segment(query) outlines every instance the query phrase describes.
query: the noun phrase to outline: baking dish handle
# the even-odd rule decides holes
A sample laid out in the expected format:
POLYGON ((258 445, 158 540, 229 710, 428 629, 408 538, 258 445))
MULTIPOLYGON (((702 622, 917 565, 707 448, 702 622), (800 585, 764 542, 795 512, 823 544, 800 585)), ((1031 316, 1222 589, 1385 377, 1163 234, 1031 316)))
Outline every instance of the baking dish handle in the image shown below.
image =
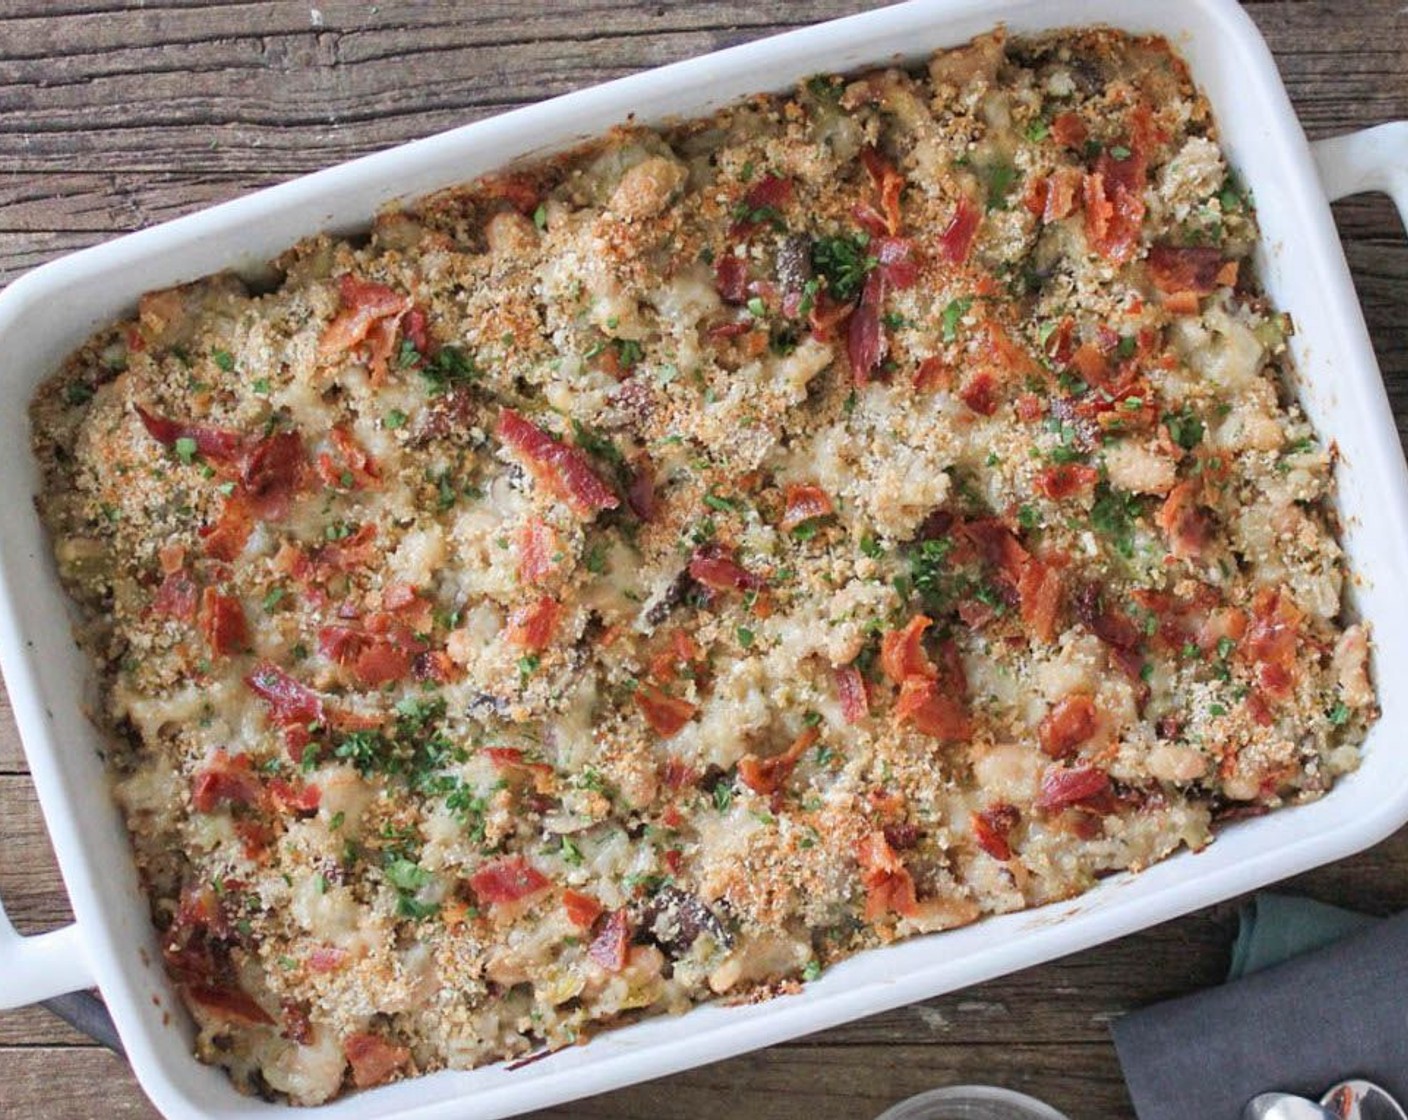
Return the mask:
POLYGON ((31 936, 21 936, 9 920, 0 903, 0 1009, 8 1010, 93 986, 94 978, 76 925, 72 924, 50 932, 31 936))
POLYGON ((1408 226, 1408 121, 1398 121, 1314 142, 1312 148, 1323 187, 1331 202, 1352 194, 1368 191, 1383 191, 1392 197, 1404 222, 1408 226))

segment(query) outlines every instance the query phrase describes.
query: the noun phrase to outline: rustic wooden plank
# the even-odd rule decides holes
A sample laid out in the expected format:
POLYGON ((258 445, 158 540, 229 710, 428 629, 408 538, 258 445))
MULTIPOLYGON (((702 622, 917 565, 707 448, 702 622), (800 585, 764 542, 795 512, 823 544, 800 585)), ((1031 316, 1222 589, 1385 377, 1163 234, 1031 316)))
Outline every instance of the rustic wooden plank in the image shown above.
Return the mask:
POLYGON ((121 1059, 100 1048, 39 1047, 0 1050, 0 1115, 21 1120, 43 1117, 47 1120, 160 1120, 159 1114, 145 1098, 129 1068, 121 1059))
POLYGON ((92 1040, 69 1026, 42 1007, 35 1006, 0 1012, 0 1070, 5 1062, 4 1054, 8 1048, 49 1046, 54 1047, 93 1047, 92 1040))
POLYGON ((70 920, 71 914, 31 781, 21 776, 2 776, 0 780, 0 827, 4 840, 4 855, 0 862, 0 897, 11 920, 23 934, 52 928, 70 920))

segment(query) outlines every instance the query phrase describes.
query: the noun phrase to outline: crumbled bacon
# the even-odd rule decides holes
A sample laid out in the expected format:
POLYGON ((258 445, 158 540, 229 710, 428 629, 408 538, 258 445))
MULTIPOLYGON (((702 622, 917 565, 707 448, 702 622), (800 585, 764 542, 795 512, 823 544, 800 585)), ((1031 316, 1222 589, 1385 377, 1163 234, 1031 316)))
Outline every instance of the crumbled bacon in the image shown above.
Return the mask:
POLYGON ((1078 169, 1063 167, 1056 170, 1047 178, 1042 215, 1042 221, 1047 224, 1064 219, 1075 211, 1078 194, 1082 185, 1083 175, 1078 169))
POLYGON ((219 592, 208 586, 201 595, 200 622, 203 635, 213 654, 223 656, 240 652, 247 646, 248 640, 245 614, 239 599, 219 592))
POLYGON ((1259 689, 1272 699, 1283 700, 1290 695, 1303 614, 1290 598, 1282 594, 1279 589, 1263 588, 1258 591, 1251 606, 1251 616, 1241 648, 1244 655, 1256 663, 1259 689))
POLYGON ((619 909, 607 914, 599 930, 588 947, 588 957, 608 972, 618 973, 624 969, 628 958, 631 930, 630 918, 625 909, 619 909))
POLYGON ((814 485, 788 484, 785 488, 785 512, 778 526, 785 532, 790 532, 800 525, 808 521, 829 516, 835 511, 828 495, 821 488, 814 485))
POLYGON ((235 986, 216 987, 199 984, 190 984, 184 990, 189 1000, 205 1012, 225 1021, 250 1026, 272 1025, 274 1020, 248 993, 235 986))
POLYGON ((1097 726, 1097 712, 1092 697, 1085 693, 1071 693, 1058 700, 1045 715, 1038 726, 1038 738, 1042 751, 1051 758, 1064 759, 1071 755, 1094 734, 1097 726))
POLYGON ((780 211, 791 202, 794 192, 794 184, 792 179, 769 174, 761 177, 746 193, 739 208, 740 216, 731 226, 728 234, 730 241, 737 242, 746 240, 765 227, 766 220, 755 220, 754 216, 771 217, 770 212, 780 211))
POLYGON ((990 371, 979 370, 966 381, 959 391, 959 396, 968 408, 978 415, 991 416, 996 411, 998 404, 996 380, 990 371))
POLYGON ((333 946, 323 945, 312 949, 306 958, 306 964, 310 971, 317 973, 328 973, 336 971, 347 961, 349 954, 347 950, 333 946))
POLYGON ((861 881, 868 894, 863 918, 868 922, 874 923, 892 912, 907 916, 915 914, 918 908, 915 886, 912 876, 885 837, 883 831, 878 830, 864 836, 857 846, 856 854, 861 870, 861 881))
POLYGON ((1160 291, 1166 293, 1190 292, 1196 295, 1206 295, 1215 290, 1224 263, 1220 250, 1209 246, 1193 246, 1183 247, 1160 243, 1151 246, 1147 258, 1147 265, 1153 285, 1160 291))
POLYGON ((344 425, 335 425, 328 434, 332 449, 319 453, 317 460, 317 474, 329 488, 344 490, 375 489, 380 485, 380 474, 375 462, 368 452, 358 444, 351 432, 344 425))
POLYGON ((871 247, 877 261, 876 270, 883 278, 888 287, 898 290, 908 289, 917 282, 919 271, 918 263, 914 259, 913 244, 908 239, 896 237, 886 237, 878 240, 871 247))
POLYGON ((243 754, 233 756, 219 749, 193 777, 191 794, 194 807, 198 812, 211 813, 222 804, 241 805, 257 805, 262 797, 262 787, 252 768, 249 757, 243 754))
POLYGON ((173 447, 180 439, 191 439, 197 454, 213 463, 232 463, 238 458, 242 448, 242 437, 237 433, 222 429, 174 420, 151 413, 139 405, 134 405, 135 410, 149 435, 167 448, 173 447))
POLYGON ((641 684, 634 694, 635 703, 654 732, 663 738, 673 738, 694 716, 698 710, 697 706, 681 698, 673 696, 650 684, 641 684))
POLYGON ((961 698, 942 688, 939 681, 929 677, 916 675, 908 677, 902 682, 895 710, 896 719, 901 723, 911 723, 920 733, 947 741, 967 740, 971 733, 971 722, 961 698))
POLYGON ((549 575, 557 571, 560 565, 562 550, 554 529, 542 521, 535 519, 528 522, 517 534, 519 552, 518 573, 521 582, 530 586, 535 585, 549 575))
POLYGON ((1066 111, 1056 116, 1051 123, 1051 135, 1059 144, 1078 151, 1083 149, 1088 137, 1088 129, 1080 115, 1074 111, 1066 111))
POLYGON ((871 374, 884 358, 889 344, 880 319, 885 296, 886 282, 883 274, 877 269, 870 272, 865 281, 859 301, 850 317, 847 330, 847 355, 853 379, 858 386, 869 384, 871 374))
POLYGON ((861 160, 877 191, 879 204, 879 228, 891 236, 898 235, 901 225, 901 197, 905 184, 904 177, 885 156, 873 147, 865 147, 861 153, 861 160))
POLYGON ((1037 490, 1050 500, 1063 500, 1091 490, 1099 479, 1099 472, 1093 467, 1079 463, 1064 463, 1049 466, 1038 471, 1035 481, 1037 490))
POLYGON ((382 1036, 371 1032, 357 1032, 348 1036, 343 1043, 343 1049, 351 1068, 353 1085, 361 1090, 386 1083, 411 1063, 411 1054, 407 1048, 390 1042, 382 1036))
POLYGON ((272 434, 253 446, 245 458, 241 473, 241 494, 247 500, 254 515, 266 521, 278 520, 286 515, 289 505, 303 483, 306 454, 302 440, 297 432, 285 431, 272 434))
POLYGON ((721 297, 725 302, 733 304, 743 304, 748 298, 748 267, 745 259, 730 252, 724 252, 717 260, 715 266, 715 287, 721 297))
POLYGON ((1055 637, 1064 594, 1064 579, 1058 566, 1031 555, 1023 566, 1017 585, 1022 621, 1039 641, 1051 641, 1055 637))
POLYGON ((855 724, 869 716, 869 698, 865 680, 855 666, 849 665, 836 668, 835 675, 838 697, 843 716, 848 724, 855 724))
POLYGON ((1111 788, 1108 773, 1091 765, 1071 768, 1051 767, 1043 777, 1039 793, 1032 805, 1039 812, 1054 812, 1096 797, 1111 788))
POLYGON ((745 755, 738 763, 738 774, 741 781, 755 792, 765 795, 775 793, 784 785, 799 760, 820 736, 816 727, 810 727, 803 730, 782 754, 765 759, 761 759, 752 754, 745 755))
POLYGON ((510 615, 504 638, 512 645, 530 652, 542 652, 551 642, 562 613, 562 604, 552 596, 543 596, 533 603, 516 608, 510 615))
POLYGON ((322 697, 271 662, 259 662, 245 678, 246 685, 269 704, 273 720, 281 726, 305 725, 311 723, 325 720, 325 707, 322 697))
POLYGON ((937 676, 937 670, 930 660, 923 646, 923 632, 933 624, 931 619, 923 615, 916 615, 902 629, 888 631, 882 636, 881 651, 881 667, 887 677, 895 684, 903 684, 905 680, 915 676, 933 678, 937 676))
POLYGON ((281 813, 308 814, 316 812, 321 802, 321 789, 315 784, 288 781, 281 778, 272 778, 266 787, 266 792, 273 807, 281 813))
POLYGON ((1014 805, 998 802, 983 810, 973 812, 970 816, 970 826, 980 848, 994 859, 1003 862, 1010 860, 1013 855, 1009 837, 1012 830, 1020 821, 1020 812, 1014 805))
POLYGON ((1108 605, 1100 586, 1088 583, 1075 597, 1075 611, 1081 623, 1097 637, 1117 650, 1128 651, 1138 650, 1142 636, 1137 626, 1122 612, 1108 605))
POLYGON ((1131 139, 1125 159, 1116 159, 1109 150, 1102 152, 1092 172, 1086 176, 1083 185, 1087 240, 1099 254, 1116 264, 1123 264, 1131 258, 1137 246, 1145 209, 1143 194, 1146 184, 1146 158, 1131 139))
POLYGON ((1192 480, 1185 480, 1176 484, 1166 497, 1155 517, 1155 523, 1166 535, 1170 553, 1178 559, 1189 560, 1197 559, 1212 539, 1212 525, 1208 512, 1196 501, 1200 485, 1192 480))
POLYGON ((961 265, 966 262, 981 219, 981 212, 966 196, 960 198, 953 215, 940 235, 938 248, 940 259, 954 265, 961 265))
POLYGON ((588 519, 600 511, 618 508, 619 499, 594 471, 586 454, 579 449, 560 442, 513 410, 506 408, 501 411, 495 434, 511 450, 522 459, 540 485, 567 503, 580 518, 588 519))
POLYGON ((183 571, 178 571, 166 575, 153 597, 152 608, 156 613, 188 623, 196 618, 199 589, 192 577, 183 571))
POLYGON ((551 881, 539 871, 522 856, 511 856, 499 859, 483 866, 470 877, 469 884, 477 897, 483 902, 489 904, 512 903, 535 894, 549 886, 551 881))
MULTIPOLYGON (((318 356, 323 360, 350 351, 368 339, 374 328, 384 320, 392 320, 392 328, 413 306, 410 298, 384 285, 346 273, 339 278, 340 310, 328 324, 319 339, 318 356)), ((386 359, 391 348, 382 341, 371 370, 374 384, 386 371, 386 359)))
POLYGON ((568 889, 563 891, 562 900, 569 921, 580 929, 589 929, 604 910, 601 904, 595 897, 568 889))
POLYGON ((703 586, 716 591, 760 591, 767 585, 762 577, 748 571, 735 561, 727 550, 722 545, 710 544, 698 548, 690 560, 688 569, 690 577, 703 586))

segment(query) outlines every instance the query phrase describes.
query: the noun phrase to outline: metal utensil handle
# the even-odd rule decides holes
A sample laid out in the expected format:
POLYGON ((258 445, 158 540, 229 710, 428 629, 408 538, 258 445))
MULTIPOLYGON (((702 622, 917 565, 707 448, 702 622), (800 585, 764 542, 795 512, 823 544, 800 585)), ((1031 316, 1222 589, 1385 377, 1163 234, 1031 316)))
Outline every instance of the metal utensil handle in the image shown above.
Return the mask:
POLYGON ((94 977, 76 925, 72 924, 50 932, 31 936, 19 935, 0 904, 0 1009, 11 1009, 94 986, 94 977))
POLYGON ((1392 197, 1404 222, 1408 226, 1408 120, 1381 125, 1351 133, 1314 142, 1312 150, 1326 194, 1333 201, 1364 191, 1383 191, 1392 197))

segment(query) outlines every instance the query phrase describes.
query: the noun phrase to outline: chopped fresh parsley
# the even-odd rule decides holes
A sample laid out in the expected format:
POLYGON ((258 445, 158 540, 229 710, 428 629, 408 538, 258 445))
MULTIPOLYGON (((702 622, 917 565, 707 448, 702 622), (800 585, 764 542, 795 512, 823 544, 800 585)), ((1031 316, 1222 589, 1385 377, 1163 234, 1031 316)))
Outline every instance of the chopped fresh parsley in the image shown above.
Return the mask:
POLYGON ((1350 715, 1348 707, 1341 701, 1337 701, 1327 712, 1327 717, 1330 723, 1335 726, 1341 726, 1348 722, 1350 715))
POLYGON ((196 457, 198 446, 194 438, 183 436, 176 439, 174 446, 175 453, 183 464, 191 465, 196 457))
POLYGON ((1116 489, 1104 481, 1097 485, 1090 517, 1091 526, 1099 536, 1106 538, 1123 557, 1131 559, 1134 555, 1134 524, 1143 515, 1143 506, 1137 495, 1116 489))
POLYGON ((235 360, 233 355, 228 351, 221 349, 217 349, 212 352, 212 358, 217 367, 226 372, 230 372, 234 370, 235 366, 235 360))
POLYGON ((749 648, 753 645, 755 638, 754 632, 746 627, 739 626, 736 631, 736 636, 740 646, 745 649, 749 648))
POLYGON ((444 346, 439 349, 433 357, 426 360, 419 366, 419 371, 426 384, 430 396, 441 396, 457 385, 476 380, 482 375, 472 356, 457 346, 444 346))
POLYGON ((865 234, 843 235, 818 238, 814 241, 811 252, 812 265, 817 274, 825 279, 829 293, 838 301, 848 302, 858 296, 869 272, 878 264, 878 259, 867 252, 869 239, 865 234))
POLYGON ((1186 407, 1178 412, 1165 414, 1163 420, 1172 441, 1185 450, 1193 450, 1203 439, 1205 432, 1204 426, 1200 418, 1186 407))
POLYGON ((385 416, 383 420, 383 425, 386 429, 395 430, 402 428, 406 423, 408 419, 406 413, 398 409, 391 409, 385 416))
POLYGON ((941 334, 944 342, 956 342, 958 335, 958 327, 961 320, 971 307, 973 300, 969 296, 953 300, 945 306, 941 316, 941 334))

